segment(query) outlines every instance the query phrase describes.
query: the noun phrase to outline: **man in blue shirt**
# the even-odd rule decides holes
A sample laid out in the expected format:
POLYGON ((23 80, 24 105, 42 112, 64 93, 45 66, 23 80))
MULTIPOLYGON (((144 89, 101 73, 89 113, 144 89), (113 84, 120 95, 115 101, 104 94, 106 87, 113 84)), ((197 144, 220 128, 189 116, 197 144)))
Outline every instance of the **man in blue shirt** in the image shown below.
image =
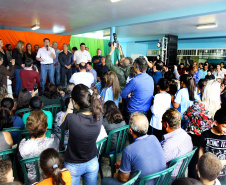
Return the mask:
POLYGON ((52 44, 53 49, 54 48, 56 56, 57 57, 53 59, 53 61, 54 75, 55 75, 54 80, 56 85, 60 83, 60 65, 58 61, 58 56, 60 52, 60 51, 61 50, 57 49, 58 44, 55 40, 52 44), (55 79, 56 77, 56 81, 55 79))
MULTIPOLYGON (((115 162, 116 168, 119 168, 119 173, 114 174, 114 178, 104 178, 101 183, 101 185, 109 185, 113 184, 116 185, 124 183, 128 181, 131 177, 137 170, 141 170, 141 174, 140 174, 139 178, 162 171, 166 168, 166 163, 163 151, 159 142, 157 138, 153 135, 147 135, 148 127, 149 123, 145 115, 136 112, 132 114, 129 123, 130 128, 129 129, 129 133, 133 136, 134 142, 126 147, 123 152, 121 161, 115 162)), ((147 183, 150 185, 154 185, 156 181, 152 180, 147 183)), ((139 184, 139 179, 138 179, 135 184, 139 184)))
POLYGON ((163 66, 164 66, 162 61, 157 61, 153 67, 153 72, 149 75, 151 75, 154 81, 154 84, 157 84, 159 80, 159 79, 164 78, 164 76, 162 72, 161 72, 163 68, 163 66))
POLYGON ((88 72, 92 73, 94 77, 94 83, 91 85, 94 86, 97 82, 97 74, 96 70, 92 68, 92 63, 91 62, 87 62, 87 68, 86 66, 87 72, 88 72))
POLYGON ((207 64, 204 64, 204 65, 203 69, 199 70, 200 78, 201 79, 205 79, 205 78, 207 74, 208 68, 207 64))
POLYGON ((137 58, 134 62, 134 71, 135 71, 137 75, 131 80, 121 92, 121 97, 125 99, 127 106, 127 116, 126 121, 128 122, 129 119, 131 114, 135 112, 139 112, 145 114, 146 116, 146 112, 149 110, 153 96, 154 88, 154 82, 152 78, 146 73, 147 67, 148 66, 147 61, 143 58, 139 57, 141 58, 137 58))
POLYGON ((198 66, 196 65, 197 66, 193 66, 194 76, 196 83, 197 85, 200 79, 200 74, 198 70, 198 66))

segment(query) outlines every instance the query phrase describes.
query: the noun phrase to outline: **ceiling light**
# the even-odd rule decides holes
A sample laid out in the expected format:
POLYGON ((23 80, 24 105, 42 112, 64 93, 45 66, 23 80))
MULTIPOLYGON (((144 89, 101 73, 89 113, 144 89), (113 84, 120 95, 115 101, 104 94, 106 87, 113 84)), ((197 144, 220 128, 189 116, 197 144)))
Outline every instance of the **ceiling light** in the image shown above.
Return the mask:
POLYGON ((65 27, 63 26, 54 25, 52 29, 53 33, 60 33, 65 31, 65 27))
POLYGON ((34 24, 36 25, 31 26, 31 30, 36 30, 40 28, 39 24, 34 24))
POLYGON ((197 30, 198 29, 202 29, 215 28, 217 27, 217 24, 215 23, 212 23, 208 24, 204 24, 196 25, 197 30))
POLYGON ((121 0, 112 0, 110 1, 114 3, 115 2, 119 2, 121 0))

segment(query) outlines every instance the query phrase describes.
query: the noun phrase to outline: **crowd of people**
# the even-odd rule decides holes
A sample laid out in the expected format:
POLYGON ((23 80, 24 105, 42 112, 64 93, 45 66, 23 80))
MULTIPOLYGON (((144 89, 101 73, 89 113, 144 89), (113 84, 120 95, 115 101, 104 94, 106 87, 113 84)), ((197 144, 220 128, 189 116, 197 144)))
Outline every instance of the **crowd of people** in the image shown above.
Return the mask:
MULTIPOLYGON (((13 51, 10 43, 5 46, 6 52, 3 48, 3 43, 0 39, 0 99, 1 103, 0 114, 0 151, 16 148, 16 160, 18 164, 23 159, 40 156, 40 166, 42 173, 41 182, 36 182, 36 169, 34 163, 27 163, 27 168, 29 184, 52 185, 78 185, 82 176, 85 185, 96 185, 99 168, 98 153, 96 142, 106 137, 113 130, 129 125, 129 135, 128 140, 130 144, 123 150, 121 160, 115 163, 115 168, 120 170, 114 174, 114 178, 104 177, 100 184, 122 184, 128 181, 138 169, 142 171, 135 184, 139 184, 139 179, 145 176, 159 172, 167 168, 170 162, 174 159, 190 153, 194 148, 198 148, 194 154, 188 168, 188 177, 176 179, 181 163, 176 167, 171 176, 170 183, 174 185, 183 184, 192 184, 219 185, 221 181, 226 180, 226 88, 226 70, 223 63, 214 65, 207 63, 188 62, 169 67, 161 61, 148 61, 147 57, 142 56, 134 59, 124 56, 121 46, 118 47, 120 58, 115 65, 110 59, 116 48, 112 43, 109 54, 105 57, 101 55, 101 50, 97 48, 97 55, 92 57, 84 43, 80 43, 80 50, 73 46, 72 51, 68 51, 68 44, 63 44, 63 51, 58 50, 57 42, 53 41, 51 46, 49 38, 45 38, 43 48, 35 44, 33 52, 31 44, 26 44, 26 51, 24 51, 24 42, 19 40, 13 51), (9 133, 3 129, 17 127, 28 132, 31 138, 18 140, 18 132, 9 133), (62 110, 55 115, 50 111, 45 110, 45 106, 59 104, 62 110), (65 131, 65 153, 63 159, 59 153, 64 147, 60 141, 61 130, 65 131), (25 114, 19 111, 24 109, 28 109, 25 114), (52 129, 54 134, 49 133, 47 129, 52 129)), ((12 170, 12 163, 8 160, 0 160, 0 183, 9 183, 14 181, 12 170)), ((24 182, 23 172, 17 164, 18 175, 15 183, 24 182)), ((113 134, 110 151, 114 151, 117 144, 118 136, 113 134)), ((155 184, 155 180, 151 180, 148 184, 155 184)))

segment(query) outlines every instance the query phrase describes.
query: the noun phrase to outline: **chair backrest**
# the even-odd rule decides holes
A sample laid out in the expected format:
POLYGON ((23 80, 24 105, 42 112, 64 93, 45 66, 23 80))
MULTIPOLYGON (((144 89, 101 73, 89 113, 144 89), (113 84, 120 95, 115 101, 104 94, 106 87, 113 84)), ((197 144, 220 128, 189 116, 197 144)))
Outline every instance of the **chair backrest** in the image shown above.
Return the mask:
POLYGON ((178 178, 185 177, 185 173, 188 166, 194 154, 197 149, 197 147, 193 147, 193 150, 187 154, 184 155, 180 157, 174 159, 170 161, 169 166, 170 168, 174 163, 178 163, 178 165, 181 165, 176 178, 178 178))
POLYGON ((135 184, 136 181, 141 173, 141 170, 140 170, 136 172, 135 172, 133 176, 133 178, 132 178, 128 181, 125 183, 122 184, 125 185, 131 185, 135 184))
POLYGON ((3 128, 2 132, 3 131, 6 131, 10 133, 11 135, 12 133, 13 132, 20 132, 21 130, 21 128, 19 127, 10 127, 8 128, 3 128))
POLYGON ((29 185, 28 176, 27 170, 26 168, 26 164, 29 163, 34 163, 35 167, 36 175, 36 182, 39 182, 40 180, 40 174, 39 163, 40 157, 38 156, 39 157, 34 157, 20 160, 20 164, 22 168, 24 176, 24 183, 25 185, 29 185))
POLYGON ((19 116, 31 111, 30 108, 25 108, 23 109, 18 110, 15 112, 15 116, 19 116))
POLYGON ((109 132, 108 137, 107 144, 105 152, 105 154, 108 154, 113 151, 110 151, 111 147, 112 139, 113 134, 117 134, 117 142, 116 147, 114 152, 117 153, 121 153, 125 147, 127 139, 128 133, 129 125, 128 125, 121 127, 113 130, 109 132))
POLYGON ((107 137, 106 137, 101 140, 97 142, 96 143, 98 151, 98 159, 99 157, 103 152, 103 150, 104 150, 106 145, 107 137))
MULTIPOLYGON (((30 139, 30 135, 28 131, 26 130, 22 130, 19 132, 18 141, 21 141, 23 138, 30 139)), ((46 137, 48 137, 53 133, 53 129, 47 129, 46 133, 46 137)))
POLYGON ((52 113, 53 117, 54 121, 55 120, 56 114, 61 111, 61 104, 54 104, 52 105, 44 106, 43 105, 42 110, 50 111, 52 113))
POLYGON ((149 175, 145 176, 141 178, 140 179, 139 185, 145 185, 146 183, 147 182, 151 180, 156 180, 155 185, 168 185, 171 178, 171 175, 174 170, 176 167, 178 163, 173 163, 175 164, 170 167, 162 171, 149 175))

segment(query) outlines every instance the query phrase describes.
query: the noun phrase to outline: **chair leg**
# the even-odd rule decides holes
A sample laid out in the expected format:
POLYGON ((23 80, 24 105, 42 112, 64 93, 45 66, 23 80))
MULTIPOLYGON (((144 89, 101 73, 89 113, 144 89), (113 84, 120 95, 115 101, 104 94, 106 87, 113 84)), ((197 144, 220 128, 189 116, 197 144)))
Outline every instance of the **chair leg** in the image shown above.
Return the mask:
POLYGON ((110 156, 110 160, 111 170, 111 175, 113 178, 115 171, 116 173, 115 164, 115 157, 114 156, 110 156))
POLYGON ((103 179, 103 173, 101 165, 101 158, 102 160, 101 155, 98 161, 99 161, 99 170, 101 179, 103 179))

